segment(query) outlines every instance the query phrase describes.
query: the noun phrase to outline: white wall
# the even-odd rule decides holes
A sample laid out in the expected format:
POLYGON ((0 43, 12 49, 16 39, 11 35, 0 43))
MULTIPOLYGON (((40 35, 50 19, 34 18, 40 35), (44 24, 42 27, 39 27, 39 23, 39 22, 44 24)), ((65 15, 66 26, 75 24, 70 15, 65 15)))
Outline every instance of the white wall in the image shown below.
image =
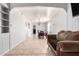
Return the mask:
POLYGON ((73 18, 72 13, 71 4, 69 2, 68 6, 67 10, 68 9, 67 13, 68 17, 68 30, 77 31, 79 31, 79 15, 74 17, 73 18))
POLYGON ((27 32, 26 24, 25 21, 26 23, 26 18, 15 8, 11 10, 10 15, 10 47, 12 48, 17 45, 17 44, 25 39, 26 39, 27 34, 26 36, 27 32))
POLYGON ((51 12, 54 10, 51 10, 50 19, 49 17, 50 21, 49 20, 50 28, 50 32, 49 33, 53 34, 51 33, 56 34, 60 31, 63 30, 67 30, 67 21, 66 16, 67 18, 66 11, 64 9, 60 8, 59 9, 55 9, 57 12, 53 15, 54 12, 51 12))
POLYGON ((73 31, 79 31, 79 16, 75 16, 77 17, 73 17, 73 31))
POLYGON ((72 16, 71 5, 69 3, 67 6, 67 29, 69 30, 73 30, 73 20, 72 16))
MULTIPOLYGON (((43 22, 42 24, 41 22, 39 26, 39 23, 32 23, 32 29, 33 29, 33 25, 36 25, 36 31, 37 33, 35 34, 38 34, 38 30, 42 31, 47 32, 47 22, 43 22)), ((33 31, 34 30, 32 30, 32 31, 33 31)))
POLYGON ((37 24, 37 30, 46 31, 47 27, 46 28, 47 24, 45 23, 40 23, 40 25, 37 24))

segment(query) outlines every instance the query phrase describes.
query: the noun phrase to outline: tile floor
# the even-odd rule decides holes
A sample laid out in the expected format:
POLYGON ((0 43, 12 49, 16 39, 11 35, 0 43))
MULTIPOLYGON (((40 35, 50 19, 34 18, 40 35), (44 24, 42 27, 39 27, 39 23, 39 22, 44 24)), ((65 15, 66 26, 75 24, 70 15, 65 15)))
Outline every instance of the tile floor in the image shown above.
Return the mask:
POLYGON ((7 53, 6 52, 5 56, 53 56, 53 54, 49 48, 47 44, 47 40, 45 39, 39 39, 35 37, 30 37, 32 38, 29 38, 24 41, 11 50, 7 53))

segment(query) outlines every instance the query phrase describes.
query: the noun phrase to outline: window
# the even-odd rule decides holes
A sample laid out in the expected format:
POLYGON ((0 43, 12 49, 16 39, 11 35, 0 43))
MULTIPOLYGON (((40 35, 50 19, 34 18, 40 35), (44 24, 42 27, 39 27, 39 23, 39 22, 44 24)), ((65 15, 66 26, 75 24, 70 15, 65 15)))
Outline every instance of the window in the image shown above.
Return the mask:
POLYGON ((9 26, 9 22, 4 20, 2 20, 1 24, 2 22, 2 26, 9 26))
POLYGON ((1 32, 4 33, 9 33, 9 8, 5 7, 6 6, 1 6, 1 32))
POLYGON ((9 27, 2 27, 2 33, 8 33, 9 31, 9 27))
POLYGON ((1 14, 3 19, 9 20, 9 18, 8 14, 5 14, 3 13, 1 14))
POLYGON ((1 7, 2 11, 3 11, 7 13, 8 13, 8 8, 7 8, 3 6, 1 7))

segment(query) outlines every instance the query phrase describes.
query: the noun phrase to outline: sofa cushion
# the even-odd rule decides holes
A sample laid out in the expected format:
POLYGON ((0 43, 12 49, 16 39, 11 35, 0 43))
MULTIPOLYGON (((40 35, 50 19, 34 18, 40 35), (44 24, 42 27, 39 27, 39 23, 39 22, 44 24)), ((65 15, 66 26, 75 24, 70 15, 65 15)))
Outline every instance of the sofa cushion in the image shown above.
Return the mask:
POLYGON ((57 40, 61 41, 62 40, 68 40, 66 38, 73 32, 70 31, 60 31, 57 36, 57 40))
POLYGON ((79 32, 74 32, 68 36, 67 39, 67 40, 78 41, 79 41, 79 32))
POLYGON ((57 33, 59 34, 56 35, 57 40, 62 40, 61 36, 63 35, 65 31, 61 31, 57 33))

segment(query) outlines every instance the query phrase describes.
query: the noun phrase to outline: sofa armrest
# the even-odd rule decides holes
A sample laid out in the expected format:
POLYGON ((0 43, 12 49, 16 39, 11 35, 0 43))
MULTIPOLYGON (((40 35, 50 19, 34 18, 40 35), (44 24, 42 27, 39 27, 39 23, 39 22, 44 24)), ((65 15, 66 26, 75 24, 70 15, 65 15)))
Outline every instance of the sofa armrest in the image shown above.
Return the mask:
POLYGON ((56 42, 57 44, 56 34, 48 34, 47 36, 47 40, 54 49, 56 50, 56 42))
POLYGON ((56 34, 47 34, 47 39, 56 39, 56 34))
POLYGON ((57 44, 57 54, 60 55, 63 53, 65 54, 69 53, 73 53, 71 54, 76 53, 79 55, 79 41, 59 41, 57 44))

